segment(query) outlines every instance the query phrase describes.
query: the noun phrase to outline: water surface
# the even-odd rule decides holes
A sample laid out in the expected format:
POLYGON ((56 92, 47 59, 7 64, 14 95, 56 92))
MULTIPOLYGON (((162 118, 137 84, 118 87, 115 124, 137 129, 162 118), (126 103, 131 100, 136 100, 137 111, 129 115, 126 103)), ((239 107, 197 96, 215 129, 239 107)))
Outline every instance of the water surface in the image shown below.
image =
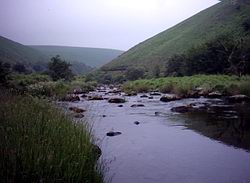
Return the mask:
POLYGON ((108 164, 109 170, 106 177, 112 177, 112 183, 217 183, 246 183, 250 182, 250 157, 249 148, 250 141, 249 137, 250 131, 249 124, 247 120, 232 119, 226 120, 210 116, 171 113, 170 109, 175 106, 184 105, 194 102, 202 102, 208 100, 203 98, 199 99, 187 99, 166 103, 160 102, 158 96, 153 99, 143 99, 138 96, 133 97, 126 97, 127 102, 122 105, 125 107, 118 107, 118 104, 110 104, 106 100, 100 101, 90 101, 84 100, 78 103, 69 103, 72 105, 88 109, 87 116, 92 123, 95 136, 102 150, 102 158, 112 162, 108 164), (113 137, 107 137, 106 133, 110 131, 119 131, 123 134, 113 137), (131 104, 143 103, 146 107, 131 108, 131 104), (134 124, 135 121, 140 121, 139 125, 134 124))

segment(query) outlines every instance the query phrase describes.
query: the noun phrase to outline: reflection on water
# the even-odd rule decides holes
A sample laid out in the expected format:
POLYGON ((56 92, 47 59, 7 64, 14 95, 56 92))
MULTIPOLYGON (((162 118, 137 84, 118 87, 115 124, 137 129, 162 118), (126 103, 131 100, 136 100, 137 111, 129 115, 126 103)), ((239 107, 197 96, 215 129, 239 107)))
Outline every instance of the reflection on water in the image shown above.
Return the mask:
POLYGON ((227 111, 219 111, 216 113, 196 112, 181 116, 185 118, 185 125, 188 129, 192 129, 201 134, 208 137, 219 141, 228 145, 231 145, 238 148, 242 148, 249 151, 250 149, 250 106, 245 104, 235 107, 235 110, 230 110, 228 114, 227 111))

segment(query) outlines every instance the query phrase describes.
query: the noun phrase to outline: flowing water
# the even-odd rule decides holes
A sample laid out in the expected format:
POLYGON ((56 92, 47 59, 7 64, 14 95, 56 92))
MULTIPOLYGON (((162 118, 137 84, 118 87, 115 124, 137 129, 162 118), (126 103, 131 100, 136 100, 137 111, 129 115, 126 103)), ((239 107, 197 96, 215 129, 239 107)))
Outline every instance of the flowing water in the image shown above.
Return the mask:
MULTIPOLYGON (((249 115, 243 119, 238 116, 227 119, 221 118, 218 114, 210 115, 194 115, 173 113, 170 109, 176 106, 185 105, 195 102, 203 102, 209 100, 204 98, 196 99, 187 99, 165 103, 159 101, 160 96, 154 96, 154 99, 142 98, 139 96, 126 97, 127 102, 123 104, 123 107, 118 107, 119 104, 110 104, 107 100, 97 101, 91 101, 83 100, 77 103, 69 103, 69 105, 84 108, 88 110, 85 114, 89 121, 93 121, 93 131, 102 150, 102 160, 110 161, 107 165, 109 168, 106 177, 112 177, 111 183, 218 183, 246 183, 250 182, 250 126, 249 115), (123 134, 112 137, 105 136, 108 131, 118 131, 123 134), (139 104, 145 104, 145 107, 131 107, 132 104, 139 104), (139 126, 133 123, 138 120, 139 126)), ((244 106, 245 114, 250 114, 249 106, 244 106)), ((216 98, 209 102, 216 102, 216 98)))

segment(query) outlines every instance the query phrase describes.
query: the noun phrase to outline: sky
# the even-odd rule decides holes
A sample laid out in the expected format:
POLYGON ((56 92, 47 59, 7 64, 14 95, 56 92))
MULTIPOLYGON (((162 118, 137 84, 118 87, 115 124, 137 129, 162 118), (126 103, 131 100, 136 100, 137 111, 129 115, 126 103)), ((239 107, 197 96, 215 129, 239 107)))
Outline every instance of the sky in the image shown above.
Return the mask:
POLYGON ((171 27, 202 10, 218 3, 218 0, 0 0, 0 35, 26 45, 55 45, 70 46, 91 47, 119 49, 124 51, 149 38, 171 27))

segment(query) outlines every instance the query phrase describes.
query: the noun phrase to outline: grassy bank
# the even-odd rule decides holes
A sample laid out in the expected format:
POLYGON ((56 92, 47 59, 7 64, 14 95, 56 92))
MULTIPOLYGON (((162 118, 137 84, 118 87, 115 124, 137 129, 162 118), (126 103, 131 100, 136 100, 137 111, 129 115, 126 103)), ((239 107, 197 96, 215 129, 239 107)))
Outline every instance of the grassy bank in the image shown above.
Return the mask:
POLYGON ((75 123, 61 111, 44 101, 28 96, 14 96, 1 91, 0 95, 0 172, 1 182, 81 182, 88 183, 103 182, 102 170, 96 164, 97 156, 95 148, 92 144, 93 140, 89 130, 86 125, 75 123))
POLYGON ((32 73, 34 74, 11 74, 10 77, 11 78, 8 82, 10 87, 20 91, 20 92, 27 93, 31 94, 32 96, 41 97, 52 97, 55 99, 60 99, 64 97, 69 93, 71 93, 76 89, 79 91, 86 92, 94 90, 97 84, 98 83, 92 82, 86 82, 84 77, 80 76, 76 76, 72 79, 74 80, 68 81, 62 80, 54 81, 47 75, 38 74, 32 73))
POLYGON ((193 91, 195 88, 200 87, 207 92, 216 91, 222 92, 226 94, 244 94, 250 96, 250 76, 243 76, 243 77, 223 75, 193 75, 195 76, 177 77, 168 77, 155 79, 145 80, 138 80, 125 83, 123 86, 124 91, 129 92, 133 91, 140 92, 147 92, 151 90, 158 90, 164 93, 173 93, 183 95, 185 95, 193 91))

